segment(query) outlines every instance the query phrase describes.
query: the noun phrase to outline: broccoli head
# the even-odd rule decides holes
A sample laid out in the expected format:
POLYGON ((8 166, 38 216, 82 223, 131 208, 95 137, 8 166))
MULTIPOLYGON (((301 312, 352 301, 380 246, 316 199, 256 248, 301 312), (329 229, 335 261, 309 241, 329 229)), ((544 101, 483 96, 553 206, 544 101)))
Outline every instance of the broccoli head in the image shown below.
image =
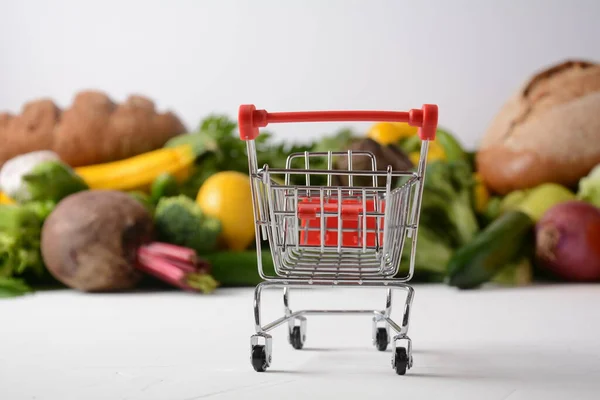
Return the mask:
POLYGON ((197 204, 190 198, 184 195, 168 197, 161 198, 157 204, 154 216, 156 229, 159 240, 193 249, 200 254, 210 252, 216 248, 218 238, 221 231, 221 224, 218 219, 205 215, 197 204))

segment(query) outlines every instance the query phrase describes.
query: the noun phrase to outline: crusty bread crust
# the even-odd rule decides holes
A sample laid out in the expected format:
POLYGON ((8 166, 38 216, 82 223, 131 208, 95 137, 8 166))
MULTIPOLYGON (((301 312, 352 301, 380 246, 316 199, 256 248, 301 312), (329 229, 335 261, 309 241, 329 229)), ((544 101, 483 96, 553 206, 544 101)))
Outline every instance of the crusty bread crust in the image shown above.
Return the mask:
POLYGON ((38 150, 51 150, 56 152, 65 162, 74 167, 102 163, 126 158, 161 147, 171 138, 185 132, 186 128, 176 115, 169 112, 157 113, 153 102, 145 97, 132 95, 123 104, 115 104, 106 94, 96 91, 84 91, 77 94, 70 108, 63 110, 59 109, 51 99, 40 99, 25 104, 20 115, 0 113, 0 165, 16 155, 38 150))
POLYGON ((483 137, 476 159, 477 168, 486 184, 496 193, 505 194, 513 190, 529 188, 545 182, 556 182, 572 187, 596 165, 600 162, 600 65, 581 61, 567 61, 536 74, 501 108, 483 137))

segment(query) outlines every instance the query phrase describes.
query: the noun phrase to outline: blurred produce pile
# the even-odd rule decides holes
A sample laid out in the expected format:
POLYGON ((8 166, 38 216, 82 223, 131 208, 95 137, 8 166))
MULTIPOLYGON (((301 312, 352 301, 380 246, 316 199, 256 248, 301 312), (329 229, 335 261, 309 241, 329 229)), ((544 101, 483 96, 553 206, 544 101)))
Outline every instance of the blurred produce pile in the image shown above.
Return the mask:
MULTIPOLYGON (((48 101, 30 102, 19 116, 0 114, 0 135, 22 136, 29 131, 33 140, 6 146, 0 154, 0 296, 10 297, 49 287, 65 287, 88 292, 133 290, 148 285, 210 294, 219 287, 253 286, 262 281, 258 275, 253 213, 245 143, 239 139, 236 122, 226 115, 208 115, 190 133, 172 113, 158 114, 150 100, 135 95, 119 106, 97 91, 77 94, 72 108, 62 111, 48 101)), ((467 290, 490 283, 508 286, 524 286, 536 281, 600 282, 600 113, 600 65, 570 60, 536 74, 499 112, 475 151, 466 151, 453 133, 441 126, 429 148, 415 263, 415 282, 437 282, 467 290)), ((279 143, 266 131, 257 140, 258 165, 282 166, 291 152, 367 150, 375 155, 379 169, 416 169, 421 145, 416 129, 401 123, 375 123, 365 133, 344 129, 310 143, 296 144, 279 143)), ((262 260, 267 274, 273 274, 272 258, 265 245, 262 260)), ((409 268, 410 244, 408 240, 401 262, 401 275, 409 268)), ((326 159, 311 164, 311 168, 327 169, 326 159)), ((296 174, 292 183, 302 184, 304 176, 296 174)), ((334 167, 347 170, 343 157, 334 167)), ((356 159, 353 169, 368 169, 356 159)), ((346 184, 342 175, 333 184, 346 184)))

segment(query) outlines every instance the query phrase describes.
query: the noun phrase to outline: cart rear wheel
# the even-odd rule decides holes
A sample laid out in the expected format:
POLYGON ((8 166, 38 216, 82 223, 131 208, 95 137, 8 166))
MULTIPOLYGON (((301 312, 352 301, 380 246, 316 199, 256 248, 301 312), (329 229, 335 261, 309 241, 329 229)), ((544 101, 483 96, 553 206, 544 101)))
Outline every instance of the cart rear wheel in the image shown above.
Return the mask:
POLYGON ((300 326, 294 326, 290 334, 290 343, 292 344, 293 348, 299 350, 303 348, 305 337, 302 335, 300 326))
POLYGON ((262 372, 266 371, 267 367, 266 351, 264 345, 257 345, 252 347, 251 354, 251 362, 254 369, 258 372, 262 372))
POLYGON ((405 375, 408 367, 409 361, 409 357, 408 357, 406 348, 402 347, 397 347, 394 354, 393 359, 392 365, 394 369, 398 375, 405 375))
POLYGON ((380 351, 384 351, 386 350, 389 343, 389 338, 388 333, 386 328, 381 328, 381 327, 377 329, 375 344, 378 350, 380 351))

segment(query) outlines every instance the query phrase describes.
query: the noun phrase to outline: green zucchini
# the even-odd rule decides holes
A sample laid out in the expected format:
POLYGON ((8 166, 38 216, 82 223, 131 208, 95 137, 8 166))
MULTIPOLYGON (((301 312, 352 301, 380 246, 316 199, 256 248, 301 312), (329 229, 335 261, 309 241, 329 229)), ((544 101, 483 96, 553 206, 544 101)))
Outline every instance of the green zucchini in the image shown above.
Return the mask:
POLYGON ((493 221, 471 241, 454 253, 448 264, 448 274, 447 281, 449 285, 464 289, 475 288, 488 281, 498 274, 501 270, 517 260, 522 250, 532 249, 531 235, 535 225, 548 209, 559 203, 573 199, 574 195, 571 191, 560 185, 553 183, 545 183, 527 191, 523 198, 515 194, 515 199, 510 201, 511 205, 501 212, 499 216, 493 221))
MULTIPOLYGON (((258 274, 257 255, 256 250, 250 250, 246 251, 236 252, 228 251, 216 252, 202 255, 202 258, 208 261, 212 265, 211 275, 219 282, 221 287, 243 287, 254 286, 263 281, 258 274)), ((274 275, 274 265, 271 253, 268 251, 262 251, 262 261, 264 273, 271 276, 274 275)))
POLYGON ((534 221, 525 213, 518 210, 514 210, 505 213, 495 220, 483 231, 470 242, 456 251, 451 258, 448 264, 448 285, 462 289, 475 288, 488 281, 509 264, 518 257, 534 226, 534 221))
POLYGON ((153 182, 151 186, 150 194, 151 200, 156 205, 162 197, 170 197, 175 196, 179 194, 179 188, 178 183, 175 177, 168 173, 163 173, 158 176, 153 182))

